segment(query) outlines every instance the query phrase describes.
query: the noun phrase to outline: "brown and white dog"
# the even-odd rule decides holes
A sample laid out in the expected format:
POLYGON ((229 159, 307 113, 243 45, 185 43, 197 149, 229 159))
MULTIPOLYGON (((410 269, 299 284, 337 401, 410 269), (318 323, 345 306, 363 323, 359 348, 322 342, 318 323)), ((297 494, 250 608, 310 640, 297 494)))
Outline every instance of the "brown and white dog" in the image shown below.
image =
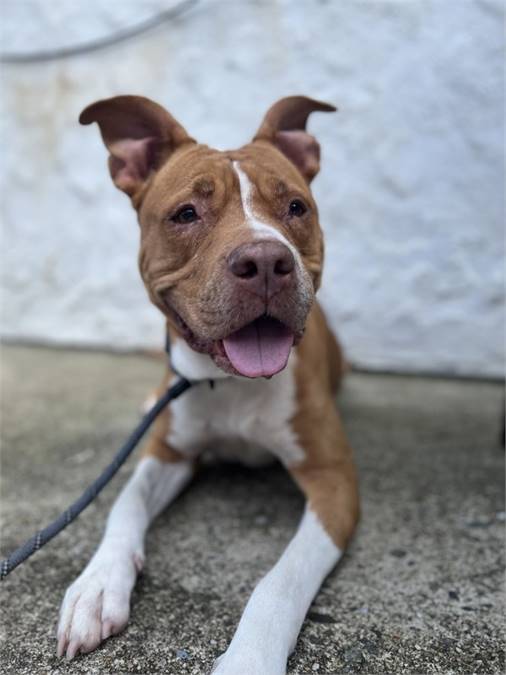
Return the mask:
MULTIPOLYGON (((310 112, 335 110, 332 106, 301 96, 284 98, 271 107, 252 142, 238 150, 222 152, 197 143, 166 110, 146 97, 120 96, 92 104, 81 113, 81 124, 97 122, 109 154, 109 169, 115 185, 130 196, 141 228, 140 271, 152 302, 164 313, 172 345, 171 356, 174 371, 193 381, 212 379, 216 386, 195 386, 172 404, 156 422, 139 465, 112 508, 102 542, 87 567, 67 591, 61 609, 58 633, 58 654, 70 658, 93 649, 127 625, 131 590, 144 563, 144 538, 150 523, 191 480, 198 456, 210 446, 216 454, 255 464, 273 456, 282 462, 305 495, 308 505, 295 535, 274 568, 259 582, 248 603, 229 647, 213 666, 215 675, 282 675, 307 611, 324 578, 338 561, 356 526, 359 508, 354 462, 333 399, 342 370, 341 353, 314 298, 322 277, 323 243, 316 205, 308 185, 319 169, 319 144, 305 129, 310 112)), ((164 387, 175 375, 166 373, 164 387)))

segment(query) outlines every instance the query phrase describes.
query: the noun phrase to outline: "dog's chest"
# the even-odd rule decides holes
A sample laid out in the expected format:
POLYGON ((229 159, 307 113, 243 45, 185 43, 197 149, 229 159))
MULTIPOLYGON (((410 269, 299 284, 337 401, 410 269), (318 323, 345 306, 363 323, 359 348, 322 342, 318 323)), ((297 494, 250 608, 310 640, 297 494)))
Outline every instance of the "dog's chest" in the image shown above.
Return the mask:
POLYGON ((294 358, 291 358, 287 367, 283 372, 269 380, 262 379, 254 380, 232 377, 215 381, 213 388, 205 381, 196 385, 171 405, 171 421, 168 443, 184 454, 196 457, 205 450, 220 458, 240 461, 249 465, 262 464, 276 457, 288 465, 301 461, 305 456, 290 422, 296 412, 296 395, 294 373, 294 358))

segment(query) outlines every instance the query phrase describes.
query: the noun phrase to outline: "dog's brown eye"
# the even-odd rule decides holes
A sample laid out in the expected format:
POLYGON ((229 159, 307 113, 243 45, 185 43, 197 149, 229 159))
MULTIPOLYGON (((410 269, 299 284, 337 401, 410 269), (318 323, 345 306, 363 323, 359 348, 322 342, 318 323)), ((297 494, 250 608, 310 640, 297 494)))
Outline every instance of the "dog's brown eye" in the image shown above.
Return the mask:
POLYGON ((171 220, 177 223, 186 224, 196 221, 198 219, 198 215, 194 207, 190 205, 186 205, 177 211, 174 216, 172 216, 171 220))
POLYGON ((306 213, 307 208, 301 200, 295 199, 297 200, 292 200, 289 206, 289 215, 291 216, 300 217, 306 213))

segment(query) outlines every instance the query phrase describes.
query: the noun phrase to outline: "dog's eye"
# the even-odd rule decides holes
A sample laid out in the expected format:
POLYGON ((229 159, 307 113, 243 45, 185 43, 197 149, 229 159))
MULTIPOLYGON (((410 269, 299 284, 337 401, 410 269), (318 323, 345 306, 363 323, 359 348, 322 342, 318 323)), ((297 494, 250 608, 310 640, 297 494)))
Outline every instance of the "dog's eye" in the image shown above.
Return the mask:
POLYGON ((172 216, 171 220, 177 223, 186 224, 196 221, 198 219, 198 215, 194 207, 190 205, 186 205, 181 208, 172 216))
POLYGON ((306 213, 307 208, 301 200, 295 199, 297 200, 292 200, 289 206, 289 216, 300 217, 306 213))

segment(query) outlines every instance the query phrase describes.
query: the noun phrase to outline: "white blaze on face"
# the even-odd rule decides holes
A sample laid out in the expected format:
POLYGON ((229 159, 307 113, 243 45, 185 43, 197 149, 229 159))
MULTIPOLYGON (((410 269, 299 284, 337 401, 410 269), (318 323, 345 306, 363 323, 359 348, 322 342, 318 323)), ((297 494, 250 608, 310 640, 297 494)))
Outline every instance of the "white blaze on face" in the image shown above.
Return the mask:
POLYGON ((253 230, 257 239, 275 239, 281 242, 287 246, 294 256, 296 262, 297 272, 300 272, 302 265, 302 261, 298 250, 279 230, 256 217, 253 210, 253 198, 252 200, 253 185, 246 173, 242 169, 236 160, 232 164, 239 180, 241 200, 246 222, 249 228, 253 230))

